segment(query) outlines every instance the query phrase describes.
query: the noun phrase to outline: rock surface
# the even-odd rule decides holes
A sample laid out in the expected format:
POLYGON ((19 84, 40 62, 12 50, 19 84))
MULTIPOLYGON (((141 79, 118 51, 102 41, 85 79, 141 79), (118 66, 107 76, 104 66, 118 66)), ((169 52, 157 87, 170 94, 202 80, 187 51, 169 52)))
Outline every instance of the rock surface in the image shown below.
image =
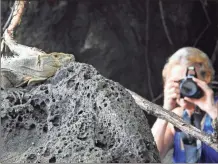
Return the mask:
POLYGON ((75 62, 65 66, 57 72, 55 76, 46 81, 46 83, 40 85, 27 87, 23 89, 13 89, 6 91, 1 91, 2 106, 1 109, 1 122, 2 126, 1 133, 1 138, 4 144, 0 148, 0 162, 35 163, 39 162, 44 163, 75 163, 79 162, 90 163, 113 163, 117 162, 122 163, 130 162, 134 163, 141 162, 160 162, 159 155, 155 144, 145 115, 141 109, 135 104, 134 100, 128 92, 120 84, 107 79, 98 73, 94 67, 90 65, 75 62))

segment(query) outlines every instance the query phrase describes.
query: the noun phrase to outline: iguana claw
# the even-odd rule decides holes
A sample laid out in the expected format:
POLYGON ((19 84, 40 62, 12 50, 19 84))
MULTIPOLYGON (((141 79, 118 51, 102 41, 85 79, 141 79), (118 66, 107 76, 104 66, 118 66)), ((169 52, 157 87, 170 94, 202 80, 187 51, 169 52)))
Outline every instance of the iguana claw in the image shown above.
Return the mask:
POLYGON ((11 95, 14 99, 15 100, 11 103, 15 104, 16 103, 17 104, 19 100, 19 104, 22 104, 23 101, 22 101, 24 97, 25 93, 25 92, 20 90, 19 88, 19 90, 14 88, 12 89, 7 89, 7 92, 11 93, 8 95, 11 95))

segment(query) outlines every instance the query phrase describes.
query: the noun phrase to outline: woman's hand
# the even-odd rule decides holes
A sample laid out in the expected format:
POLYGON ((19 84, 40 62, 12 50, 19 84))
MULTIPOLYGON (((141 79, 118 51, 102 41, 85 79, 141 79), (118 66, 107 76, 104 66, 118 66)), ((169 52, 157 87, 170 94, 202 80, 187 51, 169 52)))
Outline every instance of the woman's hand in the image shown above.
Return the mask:
POLYGON ((171 78, 167 80, 164 88, 164 104, 163 108, 169 110, 170 110, 174 109, 177 105, 177 104, 176 100, 180 98, 179 82, 178 84, 178 82, 180 79, 173 77, 175 78, 171 78))
POLYGON ((202 110, 209 114, 212 118, 216 118, 218 114, 217 112, 218 110, 215 104, 214 98, 214 94, 212 89, 207 85, 207 83, 199 79, 193 77, 193 81, 195 81, 199 87, 203 90, 204 94, 204 96, 203 97, 199 99, 195 99, 186 97, 183 99, 185 100, 196 105, 202 110))

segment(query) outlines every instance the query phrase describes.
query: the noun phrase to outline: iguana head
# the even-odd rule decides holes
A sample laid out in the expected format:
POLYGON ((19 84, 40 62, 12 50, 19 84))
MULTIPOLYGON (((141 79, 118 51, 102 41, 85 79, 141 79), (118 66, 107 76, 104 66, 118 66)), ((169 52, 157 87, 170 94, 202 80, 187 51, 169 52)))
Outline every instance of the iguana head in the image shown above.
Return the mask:
POLYGON ((61 66, 68 63, 72 61, 75 61, 74 55, 70 54, 63 53, 59 52, 55 52, 48 54, 54 57, 56 61, 59 61, 57 62, 61 65, 58 66, 61 66))

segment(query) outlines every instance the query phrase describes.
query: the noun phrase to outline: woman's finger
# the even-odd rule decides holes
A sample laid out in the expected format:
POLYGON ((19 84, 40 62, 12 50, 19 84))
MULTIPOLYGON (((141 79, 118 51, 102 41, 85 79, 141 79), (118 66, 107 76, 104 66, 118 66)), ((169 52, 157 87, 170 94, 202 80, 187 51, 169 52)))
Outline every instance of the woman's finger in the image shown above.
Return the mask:
POLYGON ((179 86, 179 83, 178 83, 180 79, 178 78, 170 78, 166 81, 165 88, 168 88, 174 86, 179 86))
POLYGON ((177 93, 173 93, 170 97, 172 99, 177 99, 179 95, 177 93))
POLYGON ((175 82, 170 82, 170 84, 169 82, 165 88, 165 90, 171 90, 173 88, 179 89, 179 84, 175 82))
POLYGON ((168 79, 169 83, 170 81, 174 82, 177 82, 181 80, 181 78, 177 77, 172 77, 168 79))
POLYGON ((207 85, 207 83, 194 77, 193 76, 193 81, 195 81, 200 88, 206 93, 211 94, 213 93, 212 89, 207 85))
POLYGON ((175 93, 179 94, 180 92, 179 88, 173 87, 167 90, 166 91, 167 94, 171 94, 175 93))
POLYGON ((209 88, 206 82, 203 81, 194 77, 193 76, 193 81, 195 81, 199 87, 200 87, 205 90, 206 89, 208 89, 209 88))

